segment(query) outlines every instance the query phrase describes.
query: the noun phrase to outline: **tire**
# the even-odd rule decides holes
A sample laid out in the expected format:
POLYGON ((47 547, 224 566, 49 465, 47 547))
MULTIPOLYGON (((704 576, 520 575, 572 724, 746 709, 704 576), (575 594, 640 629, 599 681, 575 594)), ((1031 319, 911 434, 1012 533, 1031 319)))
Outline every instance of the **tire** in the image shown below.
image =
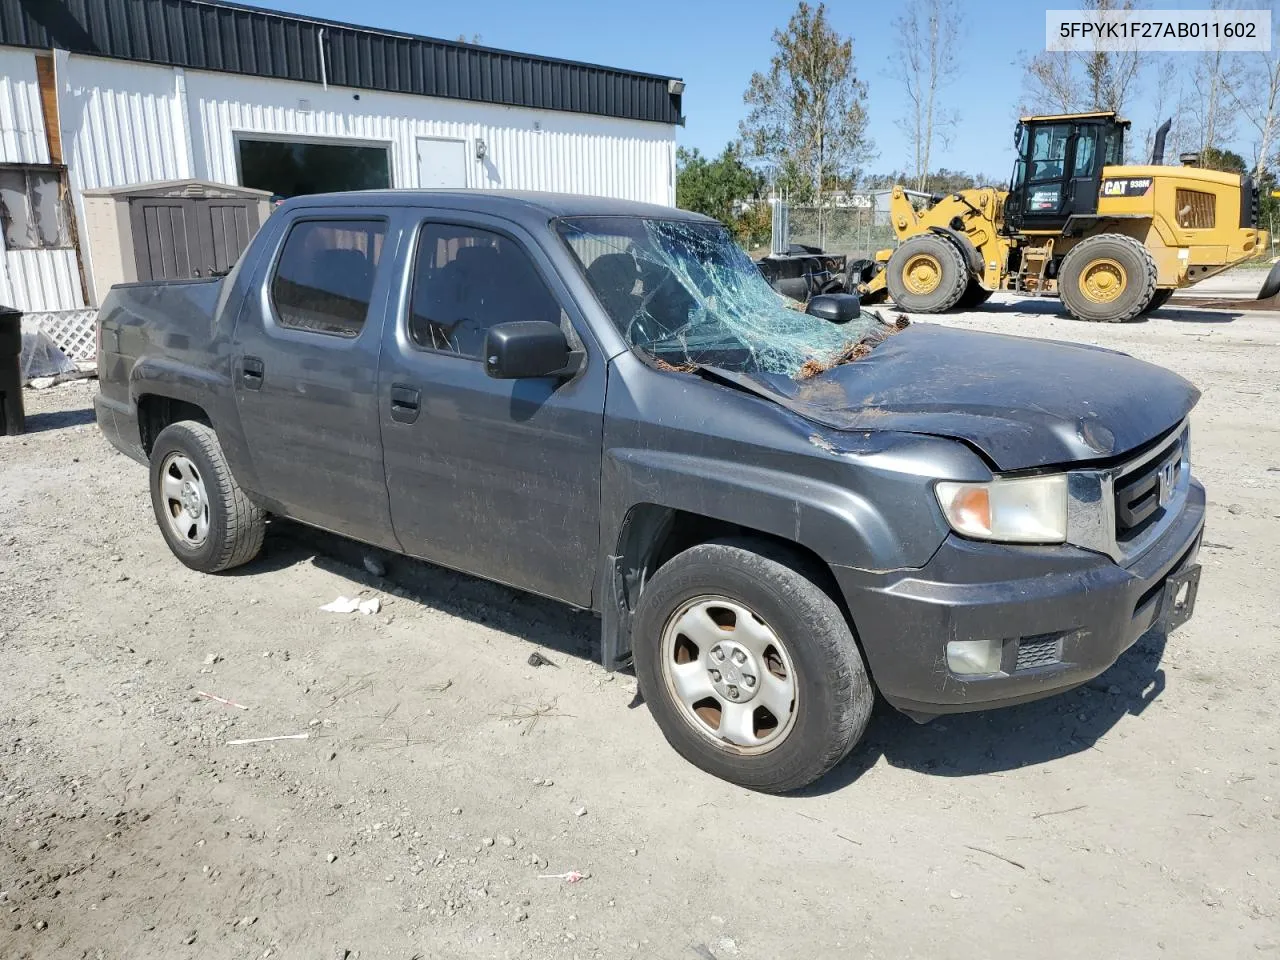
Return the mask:
POLYGON ((970 273, 963 254, 952 242, 939 235, 930 233, 916 236, 904 242, 894 253, 888 262, 886 279, 889 292, 896 305, 904 311, 919 313, 939 313, 955 307, 965 292, 970 280, 970 273))
POLYGON ((1165 289, 1157 289, 1151 301, 1142 312, 1143 315, 1150 315, 1166 304, 1176 291, 1170 287, 1165 289))
POLYGON ((838 605, 806 573, 803 559, 768 542, 736 538, 707 542, 686 550, 663 565, 646 585, 637 606, 632 637, 635 668, 642 694, 663 735, 682 757, 710 774, 754 790, 776 794, 802 788, 823 776, 848 754, 864 733, 874 702, 873 689, 856 641, 838 605), (739 744, 726 742, 733 717, 747 718, 739 744), (784 720, 766 707, 770 702, 789 715, 784 720), (684 683, 689 705, 676 688, 684 683), (743 703, 730 703, 731 696, 743 696, 743 703))
POLYGON ((1142 316, 1156 293, 1157 268, 1151 254, 1139 240, 1121 234, 1100 234, 1083 240, 1069 251, 1063 260, 1057 276, 1058 292, 1070 315, 1079 320, 1120 323, 1132 321, 1142 316))
POLYGON ((153 509, 157 523, 171 551, 186 567, 213 574, 242 565, 257 557, 263 542, 266 521, 263 511, 251 501, 234 480, 213 428, 198 421, 180 421, 162 429, 151 450, 150 486, 153 509))
POLYGON ((971 277, 967 287, 955 306, 960 309, 972 309, 986 302, 991 296, 993 292, 981 286, 976 278, 971 277))

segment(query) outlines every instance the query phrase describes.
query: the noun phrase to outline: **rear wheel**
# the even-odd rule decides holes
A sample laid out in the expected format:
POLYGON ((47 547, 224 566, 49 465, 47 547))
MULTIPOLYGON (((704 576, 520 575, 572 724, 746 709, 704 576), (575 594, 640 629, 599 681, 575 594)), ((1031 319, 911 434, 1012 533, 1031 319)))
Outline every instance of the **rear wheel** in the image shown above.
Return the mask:
POLYGON ((956 306, 961 309, 969 309, 979 306, 987 301, 991 296, 993 292, 981 286, 976 278, 971 277, 965 291, 957 302, 956 306))
POLYGON ((970 280, 968 267, 959 249, 948 240, 935 234, 922 234, 907 240, 894 253, 888 262, 886 279, 889 292, 896 305, 904 311, 922 313, 939 313, 954 307, 965 293, 970 280))
POLYGON ((1099 322, 1129 322, 1141 316, 1155 296, 1157 272, 1155 262, 1144 245, 1134 238, 1117 234, 1101 234, 1084 240, 1072 248, 1063 259, 1057 278, 1059 294, 1069 313, 1076 319, 1099 322))
POLYGON ((860 739, 870 716, 874 694, 857 645, 839 607, 805 572, 802 560, 767 542, 729 538, 692 547, 663 565, 645 587, 637 607, 632 638, 636 672, 645 701, 668 742, 687 760, 717 777, 763 792, 783 792, 804 787, 834 767, 860 739))
POLYGON ((259 554, 265 533, 265 513, 249 500, 232 475, 213 428, 197 421, 180 421, 161 430, 151 450, 151 494, 156 521, 171 551, 186 566, 204 572, 217 572, 247 563, 259 554))

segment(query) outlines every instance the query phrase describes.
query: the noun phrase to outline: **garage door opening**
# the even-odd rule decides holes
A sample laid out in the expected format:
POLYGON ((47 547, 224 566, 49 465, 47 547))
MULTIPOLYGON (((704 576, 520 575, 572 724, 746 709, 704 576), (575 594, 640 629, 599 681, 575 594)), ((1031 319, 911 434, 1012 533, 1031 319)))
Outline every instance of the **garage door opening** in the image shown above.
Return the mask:
POLYGON ((241 182, 243 186, 266 190, 282 198, 308 194, 353 190, 390 188, 391 184, 389 151, 387 147, 294 141, 242 139, 238 141, 241 182))

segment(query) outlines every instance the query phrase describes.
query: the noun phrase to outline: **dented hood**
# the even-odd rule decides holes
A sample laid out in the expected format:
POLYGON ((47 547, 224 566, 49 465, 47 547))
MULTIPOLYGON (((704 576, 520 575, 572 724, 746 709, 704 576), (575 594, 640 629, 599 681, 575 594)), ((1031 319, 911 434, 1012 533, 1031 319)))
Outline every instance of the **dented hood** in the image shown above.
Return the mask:
POLYGON ((1140 446, 1184 419, 1200 397, 1192 383, 1165 369, 1113 351, 1079 345, 949 328, 931 324, 914 324, 876 347, 870 355, 807 380, 757 374, 755 378, 786 398, 787 407, 812 420, 840 430, 888 430, 942 436, 968 442, 1004 471, 1111 458, 1140 446))

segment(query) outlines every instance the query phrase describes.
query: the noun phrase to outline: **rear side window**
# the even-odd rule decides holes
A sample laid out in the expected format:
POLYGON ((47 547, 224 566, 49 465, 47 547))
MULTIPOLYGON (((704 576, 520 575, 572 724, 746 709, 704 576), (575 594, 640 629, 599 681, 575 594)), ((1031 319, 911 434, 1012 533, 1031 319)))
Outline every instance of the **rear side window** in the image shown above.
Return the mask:
POLYGON ((561 308, 524 249, 511 238, 475 227, 427 223, 421 229, 415 261, 408 331, 411 340, 420 348, 479 359, 488 328, 505 322, 539 320, 562 324, 561 308))
POLYGON ((272 279, 271 296, 280 326, 348 338, 357 337, 366 322, 377 267, 383 247, 386 229, 386 222, 353 220, 317 221, 299 221, 290 229, 272 279))

